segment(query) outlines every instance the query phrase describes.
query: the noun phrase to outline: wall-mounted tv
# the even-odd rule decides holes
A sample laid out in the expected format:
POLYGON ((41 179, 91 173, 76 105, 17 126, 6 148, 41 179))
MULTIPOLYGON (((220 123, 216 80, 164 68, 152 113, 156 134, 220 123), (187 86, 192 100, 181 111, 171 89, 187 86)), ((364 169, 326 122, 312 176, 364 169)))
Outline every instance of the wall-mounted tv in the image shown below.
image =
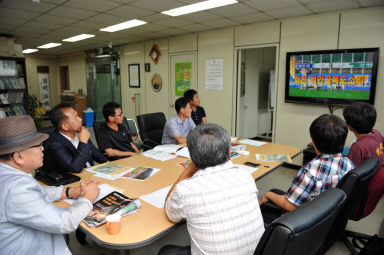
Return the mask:
POLYGON ((346 105, 358 101, 365 101, 373 104, 375 95, 376 81, 379 53, 379 48, 368 48, 364 49, 323 50, 319 51, 293 52, 288 52, 286 60, 286 79, 285 102, 307 103, 336 105, 346 105))

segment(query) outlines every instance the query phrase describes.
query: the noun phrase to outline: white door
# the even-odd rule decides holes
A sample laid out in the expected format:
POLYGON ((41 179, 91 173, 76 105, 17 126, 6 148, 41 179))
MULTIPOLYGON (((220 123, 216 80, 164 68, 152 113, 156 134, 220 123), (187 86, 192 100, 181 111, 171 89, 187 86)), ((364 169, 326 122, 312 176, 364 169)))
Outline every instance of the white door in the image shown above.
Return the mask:
POLYGON ((197 85, 197 70, 198 72, 197 63, 197 56, 196 52, 189 52, 191 53, 175 54, 170 55, 170 69, 170 78, 169 99, 170 115, 169 117, 175 114, 174 104, 175 100, 183 95, 184 91, 189 89, 193 89, 197 90, 198 86, 197 85))

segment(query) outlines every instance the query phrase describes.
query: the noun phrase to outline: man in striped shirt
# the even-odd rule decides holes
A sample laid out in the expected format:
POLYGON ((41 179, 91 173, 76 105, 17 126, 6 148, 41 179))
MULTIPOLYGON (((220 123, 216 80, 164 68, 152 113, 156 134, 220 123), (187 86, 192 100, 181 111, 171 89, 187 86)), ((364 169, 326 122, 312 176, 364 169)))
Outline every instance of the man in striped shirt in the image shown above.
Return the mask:
POLYGON ((189 132, 187 139, 188 148, 193 162, 185 169, 167 195, 165 206, 166 213, 169 219, 175 223, 185 219, 191 239, 191 247, 164 246, 159 254, 253 254, 256 247, 264 231, 264 226, 259 206, 257 202, 257 189, 254 181, 250 173, 233 165, 230 161, 230 136, 223 128, 215 124, 209 123, 197 127, 189 132))
POLYGON ((291 211, 306 204, 327 189, 335 187, 345 174, 355 167, 352 161, 347 158, 342 156, 343 149, 348 132, 348 128, 345 122, 340 118, 334 115, 324 114, 313 121, 310 127, 310 133, 313 145, 317 153, 316 157, 302 167, 294 178, 292 184, 286 193, 280 190, 272 190, 266 193, 259 201, 265 222, 270 223, 282 213, 286 211, 291 211), (284 210, 278 210, 263 205, 266 201, 271 201, 284 210))

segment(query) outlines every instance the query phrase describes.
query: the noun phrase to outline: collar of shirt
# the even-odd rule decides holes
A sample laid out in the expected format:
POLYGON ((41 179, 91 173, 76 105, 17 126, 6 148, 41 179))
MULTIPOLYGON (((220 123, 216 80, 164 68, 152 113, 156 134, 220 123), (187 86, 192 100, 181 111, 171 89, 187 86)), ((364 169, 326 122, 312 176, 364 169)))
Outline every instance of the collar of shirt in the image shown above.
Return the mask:
POLYGON ((178 124, 183 124, 187 119, 187 117, 184 121, 184 122, 181 120, 178 114, 174 115, 176 116, 176 120, 178 124))
POLYGON ((60 134, 61 134, 73 144, 76 149, 77 149, 80 141, 79 140, 77 133, 75 133, 75 138, 70 138, 72 137, 67 136, 60 132, 60 134))
POLYGON ((202 176, 208 174, 214 173, 219 171, 223 171, 227 169, 235 167, 235 166, 229 159, 226 163, 219 165, 213 166, 215 167, 210 167, 203 169, 198 170, 192 177, 193 178, 198 176, 202 176))
POLYGON ((342 157, 342 153, 337 153, 335 154, 321 154, 316 157, 320 158, 329 158, 342 157))
POLYGON ((32 175, 30 172, 29 174, 24 172, 9 165, 2 162, 0 162, 0 166, 1 168, 5 168, 15 172, 16 173, 22 175, 26 175, 32 177, 32 175))

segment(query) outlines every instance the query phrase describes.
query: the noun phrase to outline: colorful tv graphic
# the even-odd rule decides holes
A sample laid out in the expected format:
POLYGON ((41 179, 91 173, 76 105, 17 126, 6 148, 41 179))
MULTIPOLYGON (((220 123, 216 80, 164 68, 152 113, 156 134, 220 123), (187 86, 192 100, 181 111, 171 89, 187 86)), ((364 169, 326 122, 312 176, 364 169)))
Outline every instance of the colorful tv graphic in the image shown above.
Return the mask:
POLYGON ((348 55, 339 53, 304 55, 291 55, 290 59, 289 82, 289 96, 298 97, 331 98, 361 100, 369 100, 372 80, 373 56, 373 52, 361 52, 357 53, 348 53, 348 55))

